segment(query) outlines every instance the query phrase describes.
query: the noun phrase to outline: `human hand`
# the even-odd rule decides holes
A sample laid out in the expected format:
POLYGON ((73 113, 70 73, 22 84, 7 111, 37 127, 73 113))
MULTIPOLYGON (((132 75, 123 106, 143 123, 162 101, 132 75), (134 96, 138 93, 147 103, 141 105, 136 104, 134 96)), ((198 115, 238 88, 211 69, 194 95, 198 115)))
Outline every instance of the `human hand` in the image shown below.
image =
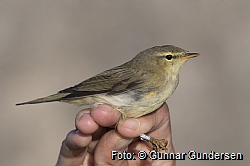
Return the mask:
POLYGON ((131 118, 121 121, 118 125, 116 130, 112 128, 117 122, 120 116, 119 112, 108 105, 100 105, 92 109, 91 112, 87 109, 81 111, 77 114, 75 123, 77 130, 70 131, 62 144, 59 156, 56 166, 61 166, 98 165, 125 165, 123 166, 132 165, 175 165, 175 160, 140 160, 136 155, 132 156, 137 160, 118 160, 117 155, 113 161, 111 158, 111 152, 114 151, 132 153, 138 154, 139 151, 145 151, 148 153, 152 146, 147 142, 139 140, 139 136, 144 133, 153 137, 163 139, 163 138, 168 140, 167 148, 169 153, 174 152, 172 140, 169 111, 167 104, 164 103, 160 108, 153 112, 137 119, 131 118))

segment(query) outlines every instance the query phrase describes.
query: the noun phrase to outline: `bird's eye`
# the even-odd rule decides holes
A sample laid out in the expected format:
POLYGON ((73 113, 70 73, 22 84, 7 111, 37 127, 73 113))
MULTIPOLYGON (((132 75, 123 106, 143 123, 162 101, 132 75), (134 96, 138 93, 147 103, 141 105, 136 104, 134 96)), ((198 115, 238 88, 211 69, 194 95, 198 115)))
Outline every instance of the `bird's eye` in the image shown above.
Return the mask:
POLYGON ((164 57, 168 60, 172 60, 173 56, 171 55, 166 55, 166 57, 164 57))

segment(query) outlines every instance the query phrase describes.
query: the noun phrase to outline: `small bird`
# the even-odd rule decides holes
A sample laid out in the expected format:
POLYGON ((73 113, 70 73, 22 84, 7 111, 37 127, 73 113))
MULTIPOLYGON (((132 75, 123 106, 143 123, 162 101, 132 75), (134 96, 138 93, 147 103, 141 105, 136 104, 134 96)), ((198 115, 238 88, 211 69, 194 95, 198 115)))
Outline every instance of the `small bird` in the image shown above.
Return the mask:
MULTIPOLYGON (((184 64, 188 59, 201 55, 198 53, 191 53, 180 48, 170 45, 166 45, 162 46, 156 46, 145 50, 136 55, 133 59, 121 65, 100 73, 72 87, 67 88, 58 92, 58 93, 45 97, 17 104, 15 105, 33 104, 57 101, 75 104, 79 106, 86 105, 90 107, 100 104, 108 104, 121 113, 121 119, 130 118, 137 118, 150 113, 159 108, 175 90, 179 81, 179 71, 184 64)), ((152 137, 148 139, 141 137, 141 139, 150 141, 153 146, 153 150, 160 151, 161 149, 166 150, 167 142, 166 140, 159 140, 152 137)))

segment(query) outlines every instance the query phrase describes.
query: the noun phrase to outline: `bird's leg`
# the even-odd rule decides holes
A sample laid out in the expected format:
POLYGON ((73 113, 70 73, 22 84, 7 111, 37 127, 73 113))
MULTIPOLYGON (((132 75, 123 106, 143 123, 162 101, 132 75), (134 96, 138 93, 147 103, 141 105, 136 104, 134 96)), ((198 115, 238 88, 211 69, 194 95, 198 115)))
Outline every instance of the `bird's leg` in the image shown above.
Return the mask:
POLYGON ((162 150, 164 150, 166 153, 168 150, 166 147, 168 143, 168 141, 164 139, 156 139, 150 136, 148 136, 144 134, 143 133, 140 137, 140 139, 151 143, 153 147, 152 150, 156 150, 154 151, 159 152, 162 150))
POLYGON ((126 119, 126 116, 121 113, 120 116, 119 120, 118 121, 115 125, 115 130, 117 128, 118 124, 122 121, 126 119))
MULTIPOLYGON (((151 149, 154 150, 157 152, 160 152, 162 150, 166 152, 169 150, 165 147, 168 145, 168 141, 164 139, 155 139, 154 137, 148 136, 144 134, 143 133, 140 137, 140 139, 151 143, 153 148, 151 149)), ((118 125, 121 121, 126 119, 126 116, 125 115, 121 113, 121 115, 118 121, 115 126, 115 130, 116 129, 118 125)))

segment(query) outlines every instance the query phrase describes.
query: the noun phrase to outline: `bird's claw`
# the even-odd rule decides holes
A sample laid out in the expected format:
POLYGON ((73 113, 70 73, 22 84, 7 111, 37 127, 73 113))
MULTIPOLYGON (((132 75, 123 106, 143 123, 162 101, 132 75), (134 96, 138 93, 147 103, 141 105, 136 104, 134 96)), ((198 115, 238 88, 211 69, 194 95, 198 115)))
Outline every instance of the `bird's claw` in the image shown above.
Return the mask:
POLYGON ((168 145, 168 141, 164 139, 156 139, 152 137, 150 137, 150 141, 149 141, 152 145, 153 146, 152 150, 156 150, 154 151, 159 152, 162 150, 166 152, 169 150, 165 147, 168 145))

